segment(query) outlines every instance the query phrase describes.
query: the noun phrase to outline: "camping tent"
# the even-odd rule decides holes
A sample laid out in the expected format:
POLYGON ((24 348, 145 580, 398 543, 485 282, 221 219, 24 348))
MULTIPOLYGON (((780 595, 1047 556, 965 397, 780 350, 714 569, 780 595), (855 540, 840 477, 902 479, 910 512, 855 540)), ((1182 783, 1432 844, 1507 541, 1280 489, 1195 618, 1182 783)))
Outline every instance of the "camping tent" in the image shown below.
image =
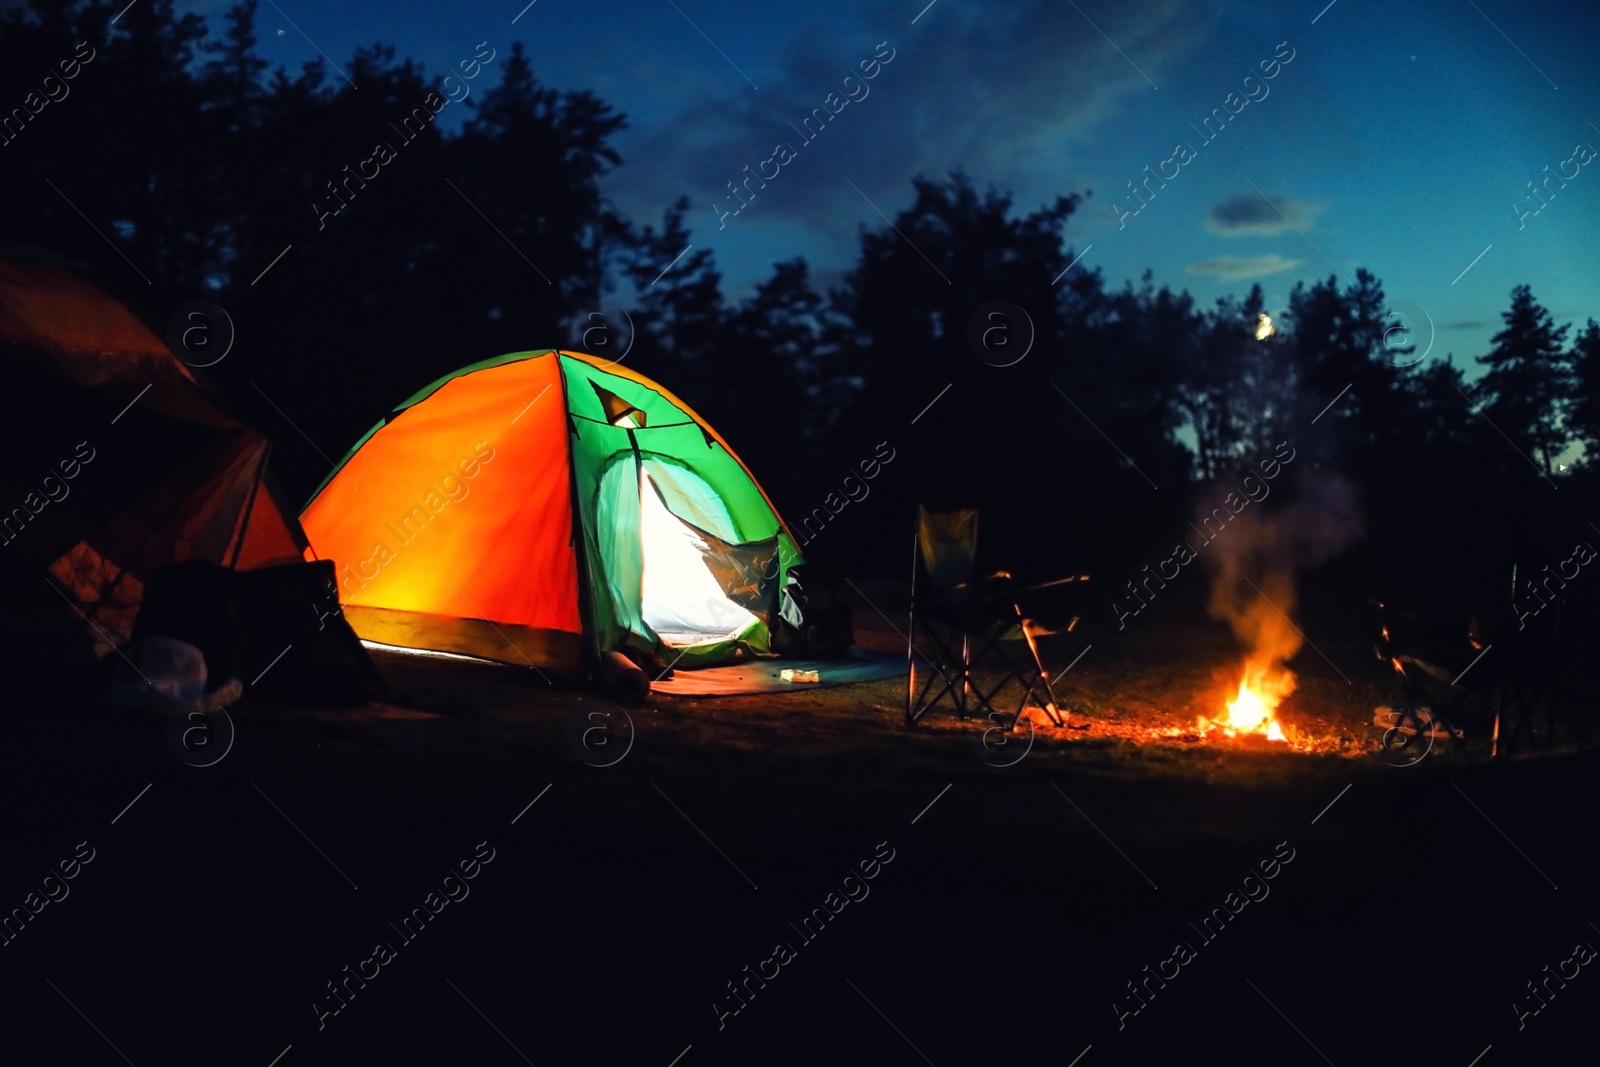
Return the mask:
POLYGON ((55 613, 92 620, 101 638, 127 636, 141 603, 145 582, 157 567, 186 560, 205 560, 242 570, 301 560, 304 534, 265 478, 270 441, 225 413, 186 367, 127 308, 62 266, 16 257, 0 258, 0 346, 10 403, 0 426, 0 594, 11 618, 55 613))
POLYGON ((800 621, 787 592, 790 571, 800 560, 796 542, 751 474, 711 427, 670 392, 639 374, 580 353, 546 350, 510 354, 468 366, 420 390, 368 432, 321 485, 300 517, 316 555, 336 561, 347 618, 364 639, 400 647, 469 654, 577 677, 605 652, 632 647, 690 667, 728 661, 742 650, 767 651, 777 615, 800 621))

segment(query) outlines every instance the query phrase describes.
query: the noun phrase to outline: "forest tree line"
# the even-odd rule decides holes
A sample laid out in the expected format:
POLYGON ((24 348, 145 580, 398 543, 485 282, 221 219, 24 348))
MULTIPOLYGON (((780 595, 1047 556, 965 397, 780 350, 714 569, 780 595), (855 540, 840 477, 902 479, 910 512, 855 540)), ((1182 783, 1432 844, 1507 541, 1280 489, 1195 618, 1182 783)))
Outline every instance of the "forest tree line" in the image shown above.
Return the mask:
MULTIPOLYGON (((224 305, 239 330, 233 353, 206 373, 239 412, 275 437, 277 474, 298 500, 364 430, 418 387, 466 363, 520 348, 583 347, 596 309, 626 306, 633 322, 627 366, 657 379, 698 409, 744 457, 793 526, 822 509, 807 552, 843 565, 899 573, 907 559, 913 504, 982 506, 987 554, 1023 573, 1117 566, 1167 550, 1214 486, 1292 441, 1296 479, 1335 474, 1355 487, 1367 537, 1339 572, 1377 589, 1489 588, 1515 560, 1562 559, 1586 529, 1600 448, 1600 324, 1557 324, 1527 286, 1513 288, 1488 352, 1468 354, 1484 372, 1399 344, 1380 280, 1366 270, 1294 287, 1273 336, 1260 340, 1261 288, 1205 307, 1146 276, 1121 286, 1072 264, 1071 224, 1086 194, 1068 193, 1030 212, 967 174, 917 179, 892 227, 862 227, 855 262, 839 284, 822 292, 803 257, 778 263, 748 297, 729 298, 712 252, 694 244, 686 198, 648 222, 625 217, 601 192, 627 119, 593 93, 545 86, 521 44, 467 47, 460 66, 441 76, 379 44, 359 50, 337 73, 319 58, 295 72, 269 68, 257 51, 255 0, 234 6, 218 31, 162 0, 123 6, 98 0, 38 0, 0 15, 0 151, 7 175, 5 239, 79 262, 162 331, 168 311, 197 297, 224 305), (897 456, 864 498, 839 505, 839 480, 886 447, 897 456), (1024 311, 990 351, 985 310, 998 300, 1024 311), (1031 333, 1027 357, 1004 365, 1031 333)), ((627 342, 608 321, 609 351, 627 342)))

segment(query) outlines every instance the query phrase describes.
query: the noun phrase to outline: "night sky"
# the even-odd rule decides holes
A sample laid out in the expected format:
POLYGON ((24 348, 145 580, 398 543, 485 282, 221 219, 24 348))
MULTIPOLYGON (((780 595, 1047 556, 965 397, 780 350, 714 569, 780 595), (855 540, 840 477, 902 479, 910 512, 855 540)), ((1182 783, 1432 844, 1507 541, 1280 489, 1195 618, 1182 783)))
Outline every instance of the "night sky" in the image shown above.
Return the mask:
MULTIPOLYGON (((334 7, 283 0, 261 6, 258 27, 263 55, 294 70, 321 51, 341 65, 358 45, 387 42, 441 75, 485 40, 498 50, 525 41, 540 79, 559 89, 591 88, 631 120, 617 142, 625 160, 604 189, 637 224, 654 223, 679 195, 690 198, 694 245, 713 248, 730 296, 743 296, 778 260, 803 254, 826 286, 854 259, 858 227, 879 225, 911 202, 910 178, 962 168, 978 183, 1014 193, 1021 213, 1066 192, 1093 190, 1066 232, 1082 269, 1100 269, 1114 287, 1152 268, 1156 283, 1190 290, 1201 304, 1263 284, 1269 309, 1283 308, 1292 285, 1367 268, 1383 281, 1391 306, 1413 318, 1419 352, 1464 363, 1486 350, 1513 285, 1526 281, 1559 322, 1582 322, 1599 308, 1593 250, 1600 233, 1600 181, 1583 162, 1600 142, 1600 79, 1592 54, 1600 13, 1582 5, 1542 2, 1332 3, 1048 3, 738 4, 706 0, 610 2, 468 0, 455 4, 354 0, 334 7), (893 56, 809 144, 795 128, 874 53, 893 56), (796 154, 736 217, 726 184, 762 167, 781 141, 796 154)), ((192 1, 218 28, 226 3, 192 1)))

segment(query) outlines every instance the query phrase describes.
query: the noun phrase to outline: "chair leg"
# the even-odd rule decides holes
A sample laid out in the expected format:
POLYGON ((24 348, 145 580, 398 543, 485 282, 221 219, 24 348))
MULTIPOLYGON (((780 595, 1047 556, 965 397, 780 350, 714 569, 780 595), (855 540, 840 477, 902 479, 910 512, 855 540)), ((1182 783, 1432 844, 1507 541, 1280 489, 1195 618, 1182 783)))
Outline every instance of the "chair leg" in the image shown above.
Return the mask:
MULTIPOLYGON (((1034 665, 1038 672, 1038 680, 1043 683, 1048 701, 1045 706, 1048 716, 1056 727, 1064 726, 1065 722, 1058 708, 1049 678, 1038 652, 1037 643, 1032 630, 1031 621, 1023 617, 1019 606, 1014 605, 1019 625, 1025 637, 1034 665)), ((1028 691, 1032 692, 1031 684, 1028 691)))
POLYGON ((970 634, 962 633, 961 687, 957 695, 958 718, 963 720, 967 717, 968 705, 973 695, 972 672, 971 639, 970 634))
POLYGON ((916 670, 916 657, 914 645, 915 633, 915 608, 914 602, 908 616, 908 648, 907 652, 908 668, 905 713, 905 725, 910 726, 915 720, 914 708, 915 702, 916 670))
POLYGON ((932 669, 920 677, 917 670, 917 651, 914 644, 915 614, 910 619, 910 635, 908 639, 908 662, 905 725, 912 725, 941 701, 947 698, 958 713, 964 717, 966 706, 962 698, 964 685, 967 680, 963 665, 956 652, 955 642, 958 635, 957 631, 943 632, 935 621, 926 618, 921 632, 926 644, 931 644, 933 654, 926 666, 932 669))

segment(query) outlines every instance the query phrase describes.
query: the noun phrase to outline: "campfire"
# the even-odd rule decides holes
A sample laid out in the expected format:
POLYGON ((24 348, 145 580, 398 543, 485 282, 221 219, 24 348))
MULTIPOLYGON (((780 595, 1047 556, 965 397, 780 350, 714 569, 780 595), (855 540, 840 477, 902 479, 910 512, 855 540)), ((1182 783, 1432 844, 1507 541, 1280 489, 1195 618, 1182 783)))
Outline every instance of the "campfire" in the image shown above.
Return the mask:
POLYGON ((1237 695, 1227 703, 1220 717, 1215 719, 1201 715, 1196 726, 1202 735, 1218 733, 1227 738, 1260 737, 1273 742, 1286 742, 1287 738, 1275 713, 1278 705, 1293 689, 1295 683, 1294 674, 1280 668, 1275 671, 1255 665, 1248 665, 1240 682, 1237 695))
MULTIPOLYGON (((1290 742, 1277 710, 1296 689, 1297 678, 1287 665, 1301 649, 1304 637, 1292 619, 1296 606, 1296 570, 1325 557, 1348 540, 1357 524, 1348 514, 1347 497, 1339 483, 1313 484, 1295 504, 1269 515, 1255 510, 1237 516, 1216 540, 1209 614, 1229 625, 1243 652, 1239 675, 1228 677, 1222 693, 1208 697, 1212 707, 1198 716, 1198 733, 1205 739, 1234 739, 1281 744, 1290 742)), ((1270 327, 1270 319, 1263 314, 1263 327, 1270 327)))

